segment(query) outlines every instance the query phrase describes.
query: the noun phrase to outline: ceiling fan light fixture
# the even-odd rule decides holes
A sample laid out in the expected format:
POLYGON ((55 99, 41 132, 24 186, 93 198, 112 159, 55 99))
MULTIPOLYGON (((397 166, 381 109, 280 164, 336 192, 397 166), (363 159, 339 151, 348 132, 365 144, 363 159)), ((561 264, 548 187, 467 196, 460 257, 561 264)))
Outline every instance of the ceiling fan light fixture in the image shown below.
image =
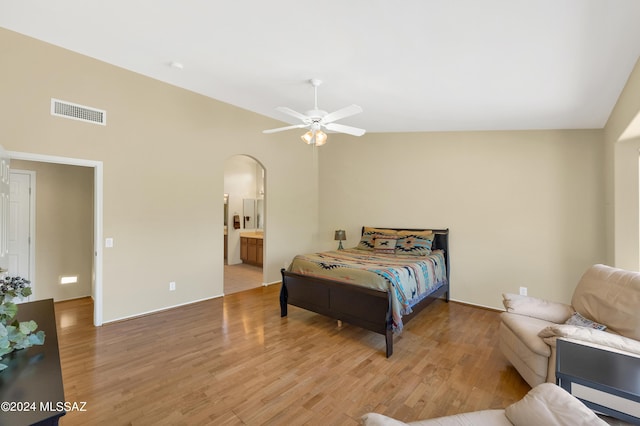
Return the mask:
POLYGON ((327 134, 320 130, 316 131, 312 129, 307 132, 300 137, 306 144, 320 146, 325 144, 327 140, 327 134))
POLYGON ((322 131, 317 131, 315 137, 315 145, 317 146, 321 146, 325 144, 327 140, 327 134, 322 131))
POLYGON ((273 129, 263 130, 263 133, 269 134, 292 129, 301 128, 310 129, 300 138, 307 144, 320 146, 325 144, 327 140, 327 134, 320 129, 324 129, 332 132, 343 133, 355 136, 362 136, 366 130, 336 123, 336 121, 362 112, 362 108, 354 104, 330 113, 319 109, 317 103, 317 87, 321 84, 320 80, 313 79, 309 81, 314 88, 314 109, 303 114, 286 107, 276 107, 278 111, 301 120, 301 124, 285 126, 273 129))
POLYGON ((314 138, 313 132, 310 130, 309 131, 302 135, 301 138, 304 142, 311 145, 314 138))

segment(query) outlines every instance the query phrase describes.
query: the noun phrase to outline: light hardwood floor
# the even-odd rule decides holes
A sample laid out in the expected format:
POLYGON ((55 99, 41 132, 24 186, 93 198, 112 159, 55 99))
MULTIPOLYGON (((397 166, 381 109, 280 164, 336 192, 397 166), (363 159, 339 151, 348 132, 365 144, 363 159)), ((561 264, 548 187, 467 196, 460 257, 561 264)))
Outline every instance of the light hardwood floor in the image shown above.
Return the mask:
POLYGON ((63 426, 82 425, 357 425, 364 412, 375 411, 407 421, 488 408, 502 408, 522 397, 530 388, 497 350, 498 313, 451 302, 437 301, 410 322, 395 340, 394 355, 388 359, 384 357, 384 337, 347 324, 338 329, 336 321, 290 306, 288 318, 279 318, 279 285, 272 285, 96 328, 92 326, 92 302, 89 298, 55 304, 66 401, 87 401, 86 412, 70 412, 60 420, 63 426))

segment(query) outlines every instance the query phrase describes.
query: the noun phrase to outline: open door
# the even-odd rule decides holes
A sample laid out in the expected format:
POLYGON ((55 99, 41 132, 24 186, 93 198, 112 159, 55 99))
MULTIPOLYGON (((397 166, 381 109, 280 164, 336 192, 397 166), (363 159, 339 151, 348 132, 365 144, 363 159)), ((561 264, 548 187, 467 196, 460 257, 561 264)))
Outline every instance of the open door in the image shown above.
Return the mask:
POLYGON ((35 257, 35 171, 17 170, 10 168, 10 185, 8 235, 8 275, 21 277, 31 282, 32 295, 18 301, 23 302, 35 300, 36 296, 35 270, 32 262, 35 257))

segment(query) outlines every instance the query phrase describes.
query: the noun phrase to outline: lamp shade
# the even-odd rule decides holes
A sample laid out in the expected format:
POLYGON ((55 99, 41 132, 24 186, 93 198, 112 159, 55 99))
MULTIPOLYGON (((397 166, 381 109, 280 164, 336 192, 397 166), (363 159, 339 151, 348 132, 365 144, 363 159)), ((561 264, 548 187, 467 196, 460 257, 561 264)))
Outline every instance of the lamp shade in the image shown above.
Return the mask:
POLYGON ((346 240, 346 231, 344 230, 336 230, 335 233, 334 240, 336 240, 341 241, 346 240))
POLYGON ((304 142, 308 144, 312 144, 312 141, 314 137, 313 132, 310 130, 301 136, 301 138, 304 142))
POLYGON ((321 146, 325 144, 327 139, 327 134, 322 131, 317 131, 315 137, 315 145, 317 146, 321 146))
POLYGON ((301 139, 306 143, 312 145, 320 146, 325 144, 327 139, 327 134, 320 130, 310 130, 301 136, 301 139))

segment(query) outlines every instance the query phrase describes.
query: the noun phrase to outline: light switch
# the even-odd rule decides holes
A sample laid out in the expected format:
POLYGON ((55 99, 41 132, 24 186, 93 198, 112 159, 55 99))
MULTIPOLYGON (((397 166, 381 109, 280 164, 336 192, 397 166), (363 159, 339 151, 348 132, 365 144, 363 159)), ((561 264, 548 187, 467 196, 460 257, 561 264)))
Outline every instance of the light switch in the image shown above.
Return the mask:
POLYGON ((105 247, 110 248, 114 247, 113 246, 113 238, 106 238, 105 241, 105 247))

